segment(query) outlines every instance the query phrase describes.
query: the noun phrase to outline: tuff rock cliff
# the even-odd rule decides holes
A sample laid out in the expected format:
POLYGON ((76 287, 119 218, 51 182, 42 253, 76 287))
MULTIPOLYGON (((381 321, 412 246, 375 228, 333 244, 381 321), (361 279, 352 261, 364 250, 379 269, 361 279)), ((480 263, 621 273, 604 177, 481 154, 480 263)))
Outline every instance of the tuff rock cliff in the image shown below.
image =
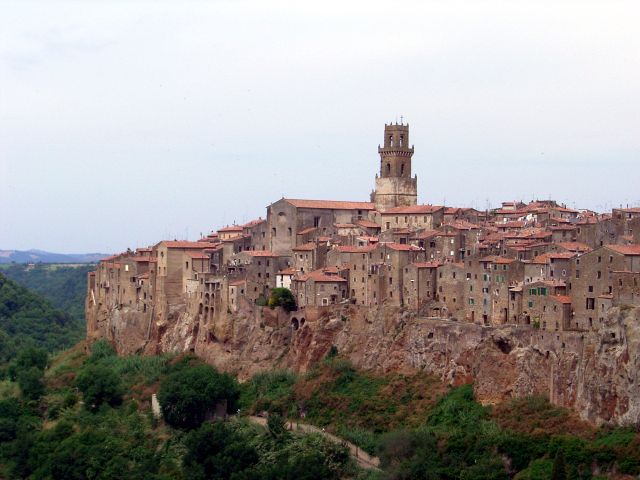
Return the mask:
POLYGON ((640 424, 640 308, 613 309, 598 332, 551 332, 513 326, 489 327, 447 320, 418 318, 396 309, 373 310, 350 307, 335 309, 312 309, 288 314, 280 310, 256 309, 246 304, 238 313, 220 315, 207 324, 185 306, 175 306, 159 318, 136 310, 95 308, 87 310, 88 339, 105 338, 112 342, 120 354, 141 353, 154 354, 172 351, 193 351, 220 369, 236 372, 242 378, 273 367, 304 371, 323 358, 333 345, 357 367, 383 372, 393 371, 408 372, 423 371, 437 375, 444 381, 454 385, 472 382, 479 400, 486 403, 496 403, 513 397, 537 394, 545 395, 555 404, 575 409, 584 419, 595 423, 640 424))

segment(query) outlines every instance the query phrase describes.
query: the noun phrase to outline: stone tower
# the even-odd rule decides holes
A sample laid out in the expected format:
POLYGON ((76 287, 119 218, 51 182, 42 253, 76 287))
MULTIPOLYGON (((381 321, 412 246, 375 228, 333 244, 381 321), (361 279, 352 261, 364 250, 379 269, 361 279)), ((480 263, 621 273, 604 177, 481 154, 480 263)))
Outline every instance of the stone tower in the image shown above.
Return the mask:
POLYGON ((380 155, 380 174, 376 176, 376 184, 375 191, 371 194, 371 199, 378 211, 384 211, 394 207, 417 205, 417 176, 412 178, 412 156, 414 152, 413 146, 409 147, 409 125, 395 123, 386 125, 384 131, 384 145, 377 148, 380 155))

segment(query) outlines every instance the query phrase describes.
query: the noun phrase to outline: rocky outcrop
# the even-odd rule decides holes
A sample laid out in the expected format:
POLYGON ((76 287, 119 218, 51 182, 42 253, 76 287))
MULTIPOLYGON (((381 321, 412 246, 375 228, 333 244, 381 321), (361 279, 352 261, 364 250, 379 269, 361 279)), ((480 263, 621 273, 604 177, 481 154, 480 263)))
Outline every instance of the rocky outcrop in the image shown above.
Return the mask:
POLYGON ((613 309, 598 332, 548 332, 520 326, 487 327, 447 320, 419 318, 398 310, 387 309, 369 310, 352 307, 337 309, 309 309, 291 314, 278 310, 245 308, 236 314, 225 314, 206 324, 184 306, 175 306, 160 321, 152 314, 126 310, 91 310, 87 312, 88 337, 109 339, 123 355, 137 352, 154 353, 191 350, 219 368, 237 373, 243 379, 259 371, 276 367, 304 372, 324 357, 333 345, 358 367, 382 372, 397 371, 409 373, 423 371, 437 375, 444 381, 454 385, 473 382, 478 399, 487 403, 496 403, 514 397, 536 394, 546 395, 554 404, 575 409, 585 419, 595 423, 640 424, 640 309, 613 309))

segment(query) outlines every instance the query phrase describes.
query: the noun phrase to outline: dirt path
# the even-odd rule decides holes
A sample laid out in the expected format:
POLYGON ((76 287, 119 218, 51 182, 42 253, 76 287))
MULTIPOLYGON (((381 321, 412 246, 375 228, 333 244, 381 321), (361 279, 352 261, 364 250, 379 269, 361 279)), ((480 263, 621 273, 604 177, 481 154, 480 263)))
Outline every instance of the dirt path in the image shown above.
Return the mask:
MULTIPOLYGON (((374 469, 379 469, 380 462, 378 458, 369 455, 357 446, 341 438, 327 432, 322 429, 311 425, 295 422, 286 422, 287 428, 291 431, 300 431, 306 433, 317 433, 322 435, 329 440, 335 443, 345 445, 349 450, 352 457, 356 460, 360 467, 371 470, 374 469)), ((247 418, 254 423, 263 426, 267 426, 267 418, 251 416, 247 418)))

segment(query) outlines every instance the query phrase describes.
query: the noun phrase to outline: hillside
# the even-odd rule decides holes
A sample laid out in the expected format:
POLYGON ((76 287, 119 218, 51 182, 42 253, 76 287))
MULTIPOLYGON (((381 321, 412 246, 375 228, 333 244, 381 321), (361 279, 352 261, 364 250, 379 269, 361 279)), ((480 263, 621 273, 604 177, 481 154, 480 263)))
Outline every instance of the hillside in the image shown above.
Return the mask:
POLYGON ((40 347, 52 352, 70 347, 79 341, 84 336, 84 326, 82 321, 61 310, 55 309, 49 301, 37 294, 30 291, 11 280, 0 274, 0 362, 4 362, 13 356, 19 350, 28 346, 40 347))
POLYGON ((527 397, 502 403, 493 407, 485 407, 478 403, 470 385, 449 389, 436 379, 424 374, 402 375, 394 373, 381 375, 356 369, 346 360, 331 356, 319 363, 305 375, 298 375, 285 371, 277 371, 256 375, 246 383, 241 397, 242 407, 250 413, 276 412, 296 420, 321 426, 351 441, 370 453, 378 455, 383 469, 380 479, 492 479, 547 480, 551 478, 580 479, 631 479, 640 474, 640 434, 632 429, 597 428, 579 419, 576 414, 567 409, 555 407, 542 397, 527 397), (563 457, 566 476, 552 477, 551 473, 559 457, 563 457))
MULTIPOLYGON (((58 480, 81 479, 101 480, 124 479, 179 480, 224 479, 247 480, 259 478, 266 480, 328 480, 340 478, 365 479, 365 475, 350 458, 346 448, 325 439, 322 435, 287 432, 282 420, 272 416, 264 429, 242 418, 230 418, 228 422, 203 423, 203 418, 194 421, 200 410, 191 390, 196 382, 202 382, 228 401, 229 410, 239 394, 240 387, 231 376, 220 374, 193 356, 176 357, 171 355, 116 357, 108 344, 100 342, 93 346, 89 356, 83 343, 52 359, 49 367, 30 383, 40 383, 40 389, 18 387, 16 383, 5 381, 0 392, 0 478, 13 479, 29 478, 58 480), (155 419, 151 413, 151 394, 169 392, 184 399, 189 407, 180 418, 189 420, 188 424, 177 426, 167 418, 167 423, 155 419)), ((172 403, 170 394, 164 405, 182 408, 182 402, 172 403)))
POLYGON ((10 250, 0 250, 0 264, 21 263, 60 263, 67 264, 94 263, 108 256, 108 254, 95 253, 83 254, 62 254, 33 249, 28 251, 10 250))
POLYGON ((50 264, 41 264, 33 265, 17 264, 15 265, 5 265, 0 271, 5 276, 31 291, 44 297, 56 308, 68 313, 76 320, 84 322, 85 316, 84 306, 86 290, 87 273, 95 269, 95 265, 91 264, 72 265, 50 264))

